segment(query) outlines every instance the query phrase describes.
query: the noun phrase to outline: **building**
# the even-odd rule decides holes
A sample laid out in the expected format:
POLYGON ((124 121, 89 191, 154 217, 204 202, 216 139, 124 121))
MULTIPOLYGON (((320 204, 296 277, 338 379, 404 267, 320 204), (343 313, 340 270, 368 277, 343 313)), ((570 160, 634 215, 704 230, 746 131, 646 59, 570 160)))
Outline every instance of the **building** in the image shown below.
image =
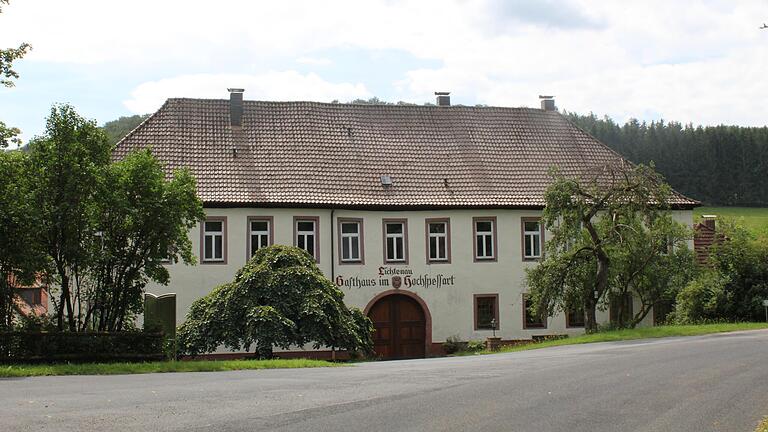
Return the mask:
MULTIPOLYGON (((168 170, 189 166, 198 182, 198 190, 208 218, 190 233, 200 264, 196 266, 171 265, 171 286, 149 288, 153 293, 177 292, 177 317, 182 321, 192 301, 232 278, 254 250, 274 243, 296 245, 311 253, 324 273, 344 290, 346 303, 363 308, 376 324, 376 348, 383 357, 417 357, 440 352, 442 342, 454 334, 463 340, 484 339, 494 331, 505 340, 529 339, 540 335, 582 333, 583 316, 577 312, 546 318, 526 316, 524 271, 541 257, 547 233, 540 222, 550 167, 558 166, 564 174, 576 175, 596 166, 619 161, 621 157, 555 111, 553 98, 543 98, 542 109, 451 106, 448 94, 439 94, 436 106, 379 105, 243 101, 243 90, 230 89, 230 100, 171 99, 118 144, 114 156, 120 158, 132 149, 150 147, 168 170)), ((675 218, 691 226, 693 201, 678 194, 674 195, 675 218)))

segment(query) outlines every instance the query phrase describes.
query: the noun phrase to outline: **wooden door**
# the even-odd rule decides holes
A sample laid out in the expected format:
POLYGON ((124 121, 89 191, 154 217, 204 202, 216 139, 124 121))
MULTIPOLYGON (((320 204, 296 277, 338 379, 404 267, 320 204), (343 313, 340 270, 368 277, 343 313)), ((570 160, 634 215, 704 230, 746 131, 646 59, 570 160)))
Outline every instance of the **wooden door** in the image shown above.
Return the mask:
POLYGON ((370 310, 368 314, 374 325, 374 346, 377 356, 384 359, 419 358, 425 357, 425 341, 426 323, 423 308, 413 299, 403 295, 390 295, 379 300, 370 310))

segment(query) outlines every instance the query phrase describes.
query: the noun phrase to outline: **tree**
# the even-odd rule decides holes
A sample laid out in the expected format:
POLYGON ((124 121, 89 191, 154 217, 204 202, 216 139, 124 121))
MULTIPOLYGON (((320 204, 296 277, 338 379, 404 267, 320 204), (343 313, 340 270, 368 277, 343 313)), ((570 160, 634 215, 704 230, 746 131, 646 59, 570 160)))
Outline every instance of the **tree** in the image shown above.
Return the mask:
POLYGON ((325 277, 307 252, 295 247, 275 245, 259 250, 236 275, 234 281, 220 286, 193 303, 184 323, 178 331, 179 347, 188 354, 212 352, 222 345, 234 350, 248 350, 254 345, 259 358, 271 358, 274 347, 287 348, 312 343, 314 348, 324 346, 368 353, 372 352, 372 323, 358 308, 347 308, 343 301, 343 292, 325 277))
POLYGON ((580 300, 583 304, 586 331, 597 331, 596 310, 598 303, 609 292, 612 260, 611 250, 621 244, 624 231, 634 218, 651 222, 668 209, 668 198, 671 191, 652 167, 634 166, 622 161, 589 168, 580 177, 568 178, 553 170, 554 181, 545 192, 546 205, 543 214, 543 222, 552 235, 546 246, 546 256, 539 266, 527 270, 527 280, 536 313, 545 312, 551 315, 557 310, 575 306, 571 303, 580 300))
POLYGON ((665 303, 672 304, 679 291, 695 276, 696 266, 693 253, 688 247, 687 242, 693 236, 690 229, 672 219, 671 214, 662 211, 649 220, 643 220, 637 215, 627 215, 626 220, 619 228, 620 235, 618 241, 610 246, 608 253, 611 258, 610 287, 609 297, 620 299, 630 295, 640 300, 640 308, 631 316, 624 310, 625 302, 616 302, 618 322, 613 324, 621 328, 633 328, 642 321, 655 306, 660 308, 665 303))
MULTIPOLYGON (((23 57, 32 47, 27 43, 23 43, 17 48, 0 49, 0 85, 7 87, 14 87, 13 79, 17 79, 19 76, 12 67, 14 61, 23 57)), ((19 144, 22 142, 17 137, 20 133, 19 129, 7 126, 4 122, 0 121, 0 148, 6 148, 10 143, 19 144)), ((2 7, 9 4, 9 0, 0 0, 0 13, 2 13, 2 7)))
POLYGON ((39 224, 35 230, 36 240, 50 260, 59 290, 58 299, 51 297, 55 306, 58 329, 75 331, 83 325, 78 320, 81 311, 75 307, 83 302, 82 287, 91 258, 89 249, 97 230, 92 216, 94 211, 94 200, 102 177, 110 161, 110 147, 102 130, 93 122, 80 117, 70 105, 54 106, 48 119, 45 134, 30 143, 28 177, 31 189, 32 216, 39 224))
POLYGON ((186 168, 175 172, 172 179, 166 181, 164 169, 148 149, 129 153, 122 161, 111 164, 104 173, 94 200, 93 215, 97 233, 92 244, 92 260, 87 274, 90 290, 84 310, 83 327, 106 331, 120 331, 133 316, 142 310, 144 289, 148 281, 167 284, 170 278, 167 268, 163 265, 165 261, 195 263, 188 231, 204 217, 202 203, 196 194, 195 180, 186 168))
POLYGON ((109 144, 114 145, 141 123, 149 117, 149 113, 144 115, 122 116, 116 120, 110 121, 104 124, 103 128, 108 138, 109 144))
POLYGON ((37 270, 43 266, 43 258, 38 252, 33 234, 36 228, 33 218, 29 217, 33 212, 29 198, 29 186, 24 175, 27 155, 18 151, 0 151, 0 210, 0 270, 0 331, 12 328, 14 321, 14 316, 18 312, 16 295, 13 289, 20 283, 30 283, 34 280, 37 270))

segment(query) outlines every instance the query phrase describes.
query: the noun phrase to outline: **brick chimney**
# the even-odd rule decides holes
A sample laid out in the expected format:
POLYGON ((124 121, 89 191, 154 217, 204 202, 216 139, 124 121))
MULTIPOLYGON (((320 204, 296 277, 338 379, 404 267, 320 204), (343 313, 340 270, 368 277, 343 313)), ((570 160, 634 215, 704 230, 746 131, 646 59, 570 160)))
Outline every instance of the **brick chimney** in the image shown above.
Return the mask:
POLYGON ((545 111, 556 111, 554 96, 550 96, 540 95, 539 97, 541 105, 541 109, 545 111))
POLYGON ((228 88, 230 95, 230 125, 238 127, 242 126, 243 106, 243 97, 244 89, 236 88, 228 88))
POLYGON ((436 102, 437 106, 449 106, 451 105, 450 100, 450 92, 435 92, 436 98, 436 102))

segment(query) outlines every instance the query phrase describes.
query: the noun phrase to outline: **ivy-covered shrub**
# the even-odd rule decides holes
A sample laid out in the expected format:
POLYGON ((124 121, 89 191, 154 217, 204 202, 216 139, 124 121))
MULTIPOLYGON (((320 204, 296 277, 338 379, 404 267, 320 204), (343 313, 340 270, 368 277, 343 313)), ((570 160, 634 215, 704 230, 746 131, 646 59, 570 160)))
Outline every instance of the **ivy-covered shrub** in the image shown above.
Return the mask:
POLYGON ((14 331, 10 332, 0 332, 0 363, 75 362, 160 360, 165 357, 163 346, 164 338, 162 333, 136 331, 118 332, 101 332, 14 331))
POLYGON ((275 245, 259 250, 236 275, 234 281, 220 286, 193 303, 184 323, 180 327, 177 334, 178 347, 181 353, 192 355, 212 352, 222 345, 233 350, 249 350, 253 346, 260 358, 270 358, 275 347, 286 349, 311 343, 313 348, 329 347, 367 354, 372 352, 373 343, 371 337, 373 328, 369 319, 358 308, 348 308, 343 301, 343 292, 324 276, 309 253, 295 247, 275 245))
POLYGON ((462 341, 459 335, 450 335, 443 344, 443 349, 446 354, 454 354, 464 349, 467 343, 462 341))

